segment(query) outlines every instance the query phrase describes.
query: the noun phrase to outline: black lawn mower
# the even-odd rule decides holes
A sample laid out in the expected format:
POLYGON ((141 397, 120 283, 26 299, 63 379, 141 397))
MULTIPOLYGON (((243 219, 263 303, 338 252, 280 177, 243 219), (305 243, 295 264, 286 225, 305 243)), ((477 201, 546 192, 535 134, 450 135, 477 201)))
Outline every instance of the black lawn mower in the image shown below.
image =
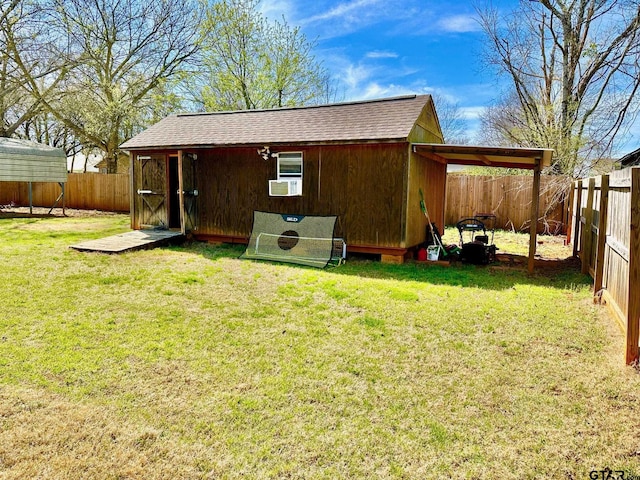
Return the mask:
POLYGON ((464 263, 468 263, 478 265, 487 265, 496 261, 496 252, 498 249, 494 243, 494 235, 496 216, 492 214, 477 214, 474 216, 461 219, 456 224, 460 237, 460 260, 464 263), (487 233, 488 230, 490 234, 490 239, 487 233))

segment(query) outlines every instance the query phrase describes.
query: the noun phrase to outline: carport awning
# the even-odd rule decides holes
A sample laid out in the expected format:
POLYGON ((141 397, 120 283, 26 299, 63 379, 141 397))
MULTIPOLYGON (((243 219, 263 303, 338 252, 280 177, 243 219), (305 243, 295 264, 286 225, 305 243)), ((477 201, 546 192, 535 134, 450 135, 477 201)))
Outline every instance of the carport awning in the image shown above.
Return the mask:
POLYGON ((533 183, 531 205, 530 242, 529 246, 528 271, 533 273, 537 240, 537 224, 539 212, 540 175, 542 169, 551 165, 553 150, 549 149, 529 148, 517 148, 459 145, 412 143, 412 150, 416 154, 444 164, 474 165, 479 166, 527 169, 533 169, 532 179, 533 183))
POLYGON ((452 164, 511 168, 534 169, 539 160, 539 168, 543 169, 551 165, 553 150, 549 149, 531 148, 503 147, 476 146, 464 145, 432 144, 416 143, 412 145, 414 153, 445 164, 452 164))

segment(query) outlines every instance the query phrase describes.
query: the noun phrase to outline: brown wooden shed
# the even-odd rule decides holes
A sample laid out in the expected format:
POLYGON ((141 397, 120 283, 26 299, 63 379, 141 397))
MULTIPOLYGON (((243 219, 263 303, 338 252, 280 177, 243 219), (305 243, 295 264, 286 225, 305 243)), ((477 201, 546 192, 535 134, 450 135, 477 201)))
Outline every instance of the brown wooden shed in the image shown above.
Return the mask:
POLYGON ((413 95, 386 99, 294 108, 171 115, 120 146, 131 153, 131 222, 133 230, 158 226, 192 233, 197 239, 246 244, 251 233, 254 210, 294 215, 334 215, 338 217, 336 235, 345 239, 348 251, 380 254, 384 260, 401 261, 410 249, 425 241, 427 222, 420 209, 420 189, 424 192, 426 206, 432 220, 443 232, 447 164, 477 165, 532 169, 531 229, 528 267, 533 270, 536 242, 541 169, 550 166, 553 151, 549 149, 445 145, 432 98, 428 95, 413 95))
POLYGON ((131 223, 133 229, 158 226, 190 232, 200 240, 246 243, 250 235, 254 210, 299 215, 337 215, 336 235, 345 239, 348 251, 380 254, 384 259, 400 261, 409 249, 425 241, 426 221, 420 209, 420 189, 425 193, 425 202, 431 217, 441 231, 444 227, 444 207, 446 187, 446 164, 413 149, 413 144, 442 144, 443 138, 431 95, 414 95, 386 99, 295 108, 171 115, 123 144, 122 148, 130 152, 132 188, 131 223))

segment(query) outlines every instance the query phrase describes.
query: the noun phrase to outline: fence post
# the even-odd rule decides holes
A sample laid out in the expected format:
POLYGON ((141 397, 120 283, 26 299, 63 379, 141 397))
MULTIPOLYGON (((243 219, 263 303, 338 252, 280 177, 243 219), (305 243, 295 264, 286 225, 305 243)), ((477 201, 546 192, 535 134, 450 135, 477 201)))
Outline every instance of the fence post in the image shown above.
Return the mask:
POLYGON ((596 250, 596 260, 594 280, 594 295, 602 289, 603 285, 604 257, 607 232, 608 206, 609 186, 609 175, 602 175, 601 178, 599 213, 598 232, 596 250))
POLYGON ((573 256, 577 257, 579 253, 578 248, 579 242, 581 235, 580 227, 581 223, 581 214, 582 216, 581 208, 582 198, 583 180, 579 180, 573 183, 576 190, 575 199, 575 206, 573 228, 573 256))
POLYGON ((566 241, 565 245, 569 245, 572 241, 573 236, 573 215, 574 211, 575 189, 575 182, 572 182, 570 191, 568 196, 565 200, 563 215, 563 221, 566 226, 566 241))
POLYGON ((581 239, 581 271, 584 274, 589 274, 589 269, 591 256, 592 240, 593 205, 593 199, 595 187, 595 177, 590 177, 588 184, 587 203, 584 218, 584 225, 582 226, 581 239))
POLYGON ((639 358, 640 322, 640 283, 640 168, 632 168, 631 177, 631 207, 629 257, 629 277, 626 352, 626 363, 631 364, 637 362, 639 358))

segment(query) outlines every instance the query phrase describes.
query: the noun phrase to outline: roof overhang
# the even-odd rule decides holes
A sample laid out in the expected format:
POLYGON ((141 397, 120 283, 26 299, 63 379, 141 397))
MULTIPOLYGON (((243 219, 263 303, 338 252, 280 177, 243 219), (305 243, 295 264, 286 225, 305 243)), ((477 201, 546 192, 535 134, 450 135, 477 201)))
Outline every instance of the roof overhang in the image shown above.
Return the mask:
POLYGON ((406 138, 391 138, 387 139, 356 139, 333 141, 335 140, 325 141, 321 140, 309 141, 297 141, 293 142, 274 141, 272 142, 268 141, 249 143, 222 143, 218 144, 210 143, 206 144, 158 145, 131 145, 128 141, 119 146, 121 149, 128 152, 141 151, 166 151, 189 150, 206 150, 236 148, 259 148, 265 146, 280 148, 299 147, 334 146, 351 145, 360 145, 395 144, 408 143, 406 138))
POLYGON ((444 164, 452 164, 482 166, 510 168, 534 169, 538 163, 541 169, 551 166, 553 150, 549 149, 509 147, 501 147, 458 145, 414 143, 412 147, 414 153, 444 164))

